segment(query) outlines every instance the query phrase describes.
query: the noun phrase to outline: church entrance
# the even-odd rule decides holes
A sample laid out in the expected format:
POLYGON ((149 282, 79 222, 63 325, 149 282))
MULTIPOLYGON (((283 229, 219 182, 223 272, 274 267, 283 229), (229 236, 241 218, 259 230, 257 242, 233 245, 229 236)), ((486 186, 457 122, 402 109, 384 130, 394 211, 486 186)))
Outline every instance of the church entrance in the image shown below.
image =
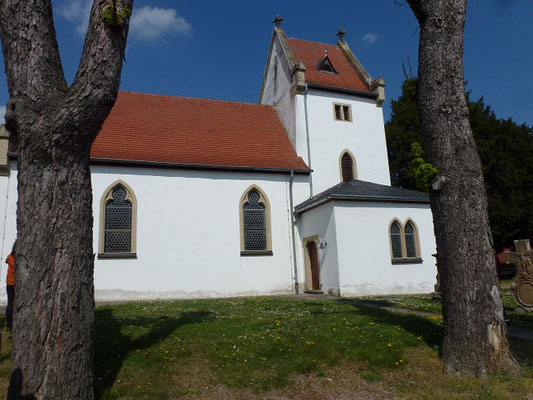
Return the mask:
POLYGON ((304 241, 306 272, 306 292, 317 293, 321 293, 320 275, 319 268, 319 261, 317 243, 315 238, 311 238, 304 241))

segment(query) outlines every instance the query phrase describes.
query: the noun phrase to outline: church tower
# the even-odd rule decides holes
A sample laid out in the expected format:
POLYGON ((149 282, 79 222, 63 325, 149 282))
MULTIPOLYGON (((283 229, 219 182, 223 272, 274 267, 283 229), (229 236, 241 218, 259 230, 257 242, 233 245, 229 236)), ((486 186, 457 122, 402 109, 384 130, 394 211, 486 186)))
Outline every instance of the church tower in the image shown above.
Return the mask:
POLYGON ((310 178, 310 197, 315 195, 341 182, 356 179, 390 186, 390 179, 385 138, 382 104, 385 99, 385 82, 382 78, 372 79, 350 49, 343 36, 347 33, 340 28, 337 34, 338 38, 336 45, 315 42, 287 37, 281 26, 282 19, 278 17, 274 20, 275 24, 264 74, 259 103, 274 106, 296 151, 313 171, 310 178))

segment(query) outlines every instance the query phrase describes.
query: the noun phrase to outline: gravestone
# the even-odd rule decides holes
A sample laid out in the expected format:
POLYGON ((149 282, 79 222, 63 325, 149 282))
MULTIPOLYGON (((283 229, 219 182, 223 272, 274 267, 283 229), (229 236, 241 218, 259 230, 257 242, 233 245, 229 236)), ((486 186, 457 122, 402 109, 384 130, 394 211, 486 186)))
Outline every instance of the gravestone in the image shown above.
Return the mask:
POLYGON ((506 252, 506 257, 508 261, 514 263, 517 267, 517 272, 511 285, 512 294, 514 299, 521 308, 529 313, 533 312, 533 252, 530 247, 530 243, 528 239, 523 240, 515 240, 515 244, 516 252, 506 252))
MULTIPOLYGON (((436 283, 434 286, 434 292, 431 293, 432 297, 432 301, 436 302, 440 302, 441 300, 440 281, 440 279, 438 271, 437 272, 436 279, 436 283)), ((436 258, 437 258, 437 253, 431 255, 436 258)), ((437 260, 435 265, 437 266, 437 260)))

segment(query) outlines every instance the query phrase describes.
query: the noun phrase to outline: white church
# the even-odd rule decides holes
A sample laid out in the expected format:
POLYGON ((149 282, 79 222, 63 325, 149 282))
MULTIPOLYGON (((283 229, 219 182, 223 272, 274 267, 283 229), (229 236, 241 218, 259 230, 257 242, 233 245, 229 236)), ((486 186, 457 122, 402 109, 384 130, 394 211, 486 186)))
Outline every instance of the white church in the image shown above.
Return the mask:
MULTIPOLYGON (((114 107, 91 149, 93 199, 95 268, 95 295, 97 300, 157 299, 289 294, 306 292, 346 296, 432 292, 436 273, 434 254, 436 250, 428 194, 391 187, 383 119, 384 79, 372 79, 349 48, 340 29, 336 46, 286 37, 276 18, 258 104, 128 92, 120 92, 114 107)), ((16 236, 17 154, 8 151, 9 134, 4 129, 0 137, 0 211, 3 215, 0 277, 4 282, 7 268, 4 261, 16 236)))

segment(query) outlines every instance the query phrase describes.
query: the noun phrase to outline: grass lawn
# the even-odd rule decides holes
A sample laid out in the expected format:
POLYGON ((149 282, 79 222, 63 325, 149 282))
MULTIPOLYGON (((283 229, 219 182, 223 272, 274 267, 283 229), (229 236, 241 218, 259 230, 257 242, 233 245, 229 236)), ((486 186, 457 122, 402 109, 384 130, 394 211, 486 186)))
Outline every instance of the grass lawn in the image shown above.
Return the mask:
MULTIPOLYGON (((388 306, 395 306, 415 310, 441 314, 441 303, 433 301, 431 294, 422 294, 418 295, 377 296, 371 296, 364 298, 357 298, 358 301, 368 302, 388 306)), ((523 314, 512 297, 510 289, 502 289, 502 298, 507 316, 511 325, 529 329, 533 329, 533 314, 523 314)))
MULTIPOLYGON (((444 376, 438 354, 442 331, 440 318, 397 315, 379 309, 359 308, 338 302, 277 297, 258 297, 233 299, 138 303, 98 307, 96 312, 95 385, 98 399, 247 399, 251 398, 318 399, 326 398, 375 399, 407 398, 412 399, 511 399, 526 398, 533 390, 533 363, 533 342, 519 343, 524 368, 522 376, 498 376, 485 380, 444 376)), ((4 393, 8 384, 10 343, 4 331, 0 361, 0 392, 4 393)))

